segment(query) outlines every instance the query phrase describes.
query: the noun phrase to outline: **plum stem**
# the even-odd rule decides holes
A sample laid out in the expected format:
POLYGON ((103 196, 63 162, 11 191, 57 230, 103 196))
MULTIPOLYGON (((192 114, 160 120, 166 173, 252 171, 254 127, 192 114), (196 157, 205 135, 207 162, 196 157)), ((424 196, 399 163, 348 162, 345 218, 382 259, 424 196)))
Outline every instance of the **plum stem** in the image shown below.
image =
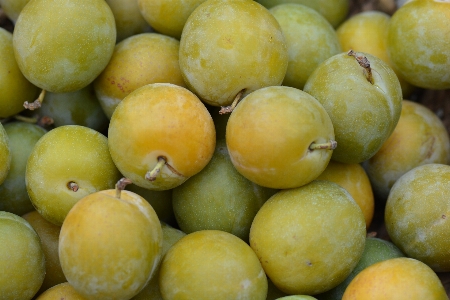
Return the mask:
POLYGON ((313 142, 309 147, 309 150, 317 150, 321 149, 330 150, 334 150, 337 146, 337 142, 333 140, 328 141, 330 142, 324 143, 317 143, 313 142))
POLYGON ((369 60, 365 56, 361 55, 359 55, 355 52, 353 50, 349 50, 347 54, 350 56, 353 56, 359 64, 364 70, 364 73, 368 81, 372 84, 374 84, 373 80, 372 71, 371 69, 369 60))
POLYGON ((120 199, 121 197, 121 193, 125 188, 127 185, 132 183, 132 181, 130 179, 123 177, 116 183, 115 188, 116 194, 116 198, 120 199))
POLYGON ((78 184, 76 182, 70 181, 67 185, 68 188, 74 192, 77 192, 79 188, 78 184))
POLYGON ((231 105, 227 106, 222 106, 220 110, 219 109, 219 114, 227 114, 232 112, 237 105, 239 101, 240 101, 245 90, 246 89, 242 89, 236 96, 231 105))
POLYGON ((166 160, 164 157, 160 156, 158 157, 158 161, 155 167, 150 171, 146 173, 145 178, 147 180, 151 181, 155 181, 161 170, 164 166, 166 164, 166 160))
POLYGON ((30 110, 34 110, 40 108, 45 96, 46 92, 47 91, 43 89, 40 94, 39 96, 34 102, 30 103, 27 101, 25 101, 23 105, 26 109, 30 110))

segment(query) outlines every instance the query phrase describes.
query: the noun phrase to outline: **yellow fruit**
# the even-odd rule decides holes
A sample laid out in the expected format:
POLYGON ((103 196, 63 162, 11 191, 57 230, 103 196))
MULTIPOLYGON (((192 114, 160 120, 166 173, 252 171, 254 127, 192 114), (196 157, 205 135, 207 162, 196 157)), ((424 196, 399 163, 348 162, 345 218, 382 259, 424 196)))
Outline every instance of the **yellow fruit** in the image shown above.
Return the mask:
POLYGON ((88 299, 81 295, 67 282, 66 282, 55 285, 48 289, 37 298, 35 299, 38 300, 54 300, 58 299, 67 300, 86 300, 88 299))

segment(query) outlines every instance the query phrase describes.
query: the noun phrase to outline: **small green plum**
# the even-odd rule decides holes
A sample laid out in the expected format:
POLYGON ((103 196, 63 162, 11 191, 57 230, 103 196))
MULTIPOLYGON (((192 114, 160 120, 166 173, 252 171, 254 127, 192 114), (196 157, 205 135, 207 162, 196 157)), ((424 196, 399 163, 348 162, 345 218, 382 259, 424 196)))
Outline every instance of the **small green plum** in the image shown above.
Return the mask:
POLYGON ((9 143, 9 139, 2 123, 0 123, 0 184, 2 184, 5 180, 9 172, 12 158, 12 155, 9 143))

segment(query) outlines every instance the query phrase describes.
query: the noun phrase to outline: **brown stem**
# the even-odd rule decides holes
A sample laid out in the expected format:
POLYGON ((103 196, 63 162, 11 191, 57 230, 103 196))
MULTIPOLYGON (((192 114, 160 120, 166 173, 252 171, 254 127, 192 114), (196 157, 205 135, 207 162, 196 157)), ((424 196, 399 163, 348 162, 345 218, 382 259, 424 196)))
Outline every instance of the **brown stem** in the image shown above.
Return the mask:
POLYGON ((115 188, 116 194, 116 198, 120 199, 121 197, 121 193, 125 188, 127 185, 132 183, 132 181, 130 179, 123 177, 116 183, 115 188))
POLYGON ((30 110, 34 110, 40 108, 45 96, 46 92, 47 91, 43 89, 40 94, 39 96, 34 102, 30 103, 27 101, 25 101, 23 105, 26 109, 30 110))
POLYGON ((78 184, 76 182, 70 181, 67 185, 68 188, 74 192, 77 192, 79 188, 78 184))
POLYGON ((328 141, 330 142, 324 143, 317 143, 313 142, 309 147, 309 150, 317 150, 321 149, 330 150, 334 150, 337 146, 337 142, 333 140, 328 141))
POLYGON ((166 164, 166 160, 163 156, 159 156, 158 159, 158 161, 155 167, 150 171, 146 173, 145 178, 147 180, 151 181, 155 181, 161 170, 164 166, 166 164))
POLYGON ((220 110, 219 109, 219 114, 224 114, 231 113, 237 105, 240 100, 241 100, 242 96, 245 91, 245 88, 238 93, 230 106, 222 106, 220 110))
POLYGON ((371 69, 369 60, 365 56, 361 55, 359 55, 355 52, 353 50, 349 50, 347 54, 354 57, 362 68, 364 69, 364 73, 368 81, 372 84, 374 84, 373 80, 372 71, 371 69))

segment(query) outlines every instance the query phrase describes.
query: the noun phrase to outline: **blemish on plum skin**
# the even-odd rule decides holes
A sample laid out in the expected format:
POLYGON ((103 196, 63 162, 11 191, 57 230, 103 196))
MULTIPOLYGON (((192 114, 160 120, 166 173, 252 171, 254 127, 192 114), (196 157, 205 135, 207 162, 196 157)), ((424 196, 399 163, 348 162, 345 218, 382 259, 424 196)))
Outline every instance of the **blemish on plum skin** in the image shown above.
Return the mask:
POLYGON ((446 219, 446 215, 444 214, 440 217, 442 217, 442 219, 446 219))
POLYGON ((312 265, 311 261, 307 260, 306 263, 307 266, 311 267, 312 265))

